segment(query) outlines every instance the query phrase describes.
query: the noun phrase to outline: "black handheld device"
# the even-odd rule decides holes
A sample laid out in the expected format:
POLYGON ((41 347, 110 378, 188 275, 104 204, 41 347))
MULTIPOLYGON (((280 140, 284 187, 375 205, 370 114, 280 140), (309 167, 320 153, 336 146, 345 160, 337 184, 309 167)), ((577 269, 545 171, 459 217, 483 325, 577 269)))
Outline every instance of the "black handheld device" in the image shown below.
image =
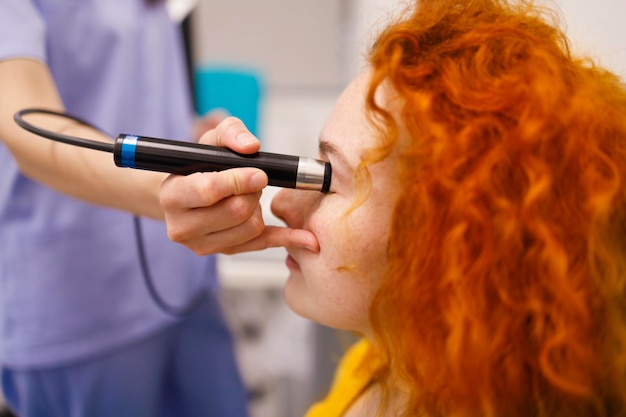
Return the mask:
POLYGON ((254 154, 239 154, 226 148, 178 141, 154 138, 125 134, 120 134, 114 144, 114 161, 117 166, 165 172, 176 174, 185 175, 196 172, 217 171, 239 167, 255 167, 264 171, 268 176, 268 184, 274 186, 329 192, 331 173, 331 165, 327 162, 310 158, 263 152, 258 152, 254 154))
POLYGON ((227 148, 174 140, 154 138, 128 134, 120 134, 114 143, 108 143, 66 135, 40 128, 24 120, 26 114, 46 114, 66 118, 96 130, 101 131, 90 123, 69 114, 45 109, 32 108, 19 111, 14 116, 15 122, 24 129, 43 137, 72 145, 113 153, 116 166, 186 175, 196 172, 219 171, 240 167, 254 167, 263 170, 268 176, 268 184, 274 186, 329 192, 332 174, 332 169, 330 163, 311 158, 264 152, 258 152, 254 154, 239 154, 227 148))

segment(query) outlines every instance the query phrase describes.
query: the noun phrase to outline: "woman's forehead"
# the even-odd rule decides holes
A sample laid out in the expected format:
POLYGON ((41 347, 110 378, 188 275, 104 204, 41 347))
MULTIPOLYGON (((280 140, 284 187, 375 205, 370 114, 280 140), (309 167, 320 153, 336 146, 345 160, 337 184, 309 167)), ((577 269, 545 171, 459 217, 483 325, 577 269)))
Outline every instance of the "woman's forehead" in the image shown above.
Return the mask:
POLYGON ((338 99, 323 129, 320 138, 325 141, 330 143, 347 156, 353 155, 365 147, 372 145, 372 136, 373 132, 365 116, 365 101, 370 78, 368 73, 363 73, 353 80, 346 88, 338 99))

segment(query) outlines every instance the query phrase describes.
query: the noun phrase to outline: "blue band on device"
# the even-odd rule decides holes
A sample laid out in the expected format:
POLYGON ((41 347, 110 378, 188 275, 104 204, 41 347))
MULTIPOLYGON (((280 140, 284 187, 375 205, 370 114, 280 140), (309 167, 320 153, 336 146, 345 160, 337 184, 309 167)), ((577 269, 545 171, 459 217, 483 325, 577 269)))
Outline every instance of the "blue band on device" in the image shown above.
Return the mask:
POLYGON ((121 158, 122 166, 131 168, 135 168, 135 158, 136 148, 138 137, 131 135, 127 135, 123 140, 121 148, 121 158))

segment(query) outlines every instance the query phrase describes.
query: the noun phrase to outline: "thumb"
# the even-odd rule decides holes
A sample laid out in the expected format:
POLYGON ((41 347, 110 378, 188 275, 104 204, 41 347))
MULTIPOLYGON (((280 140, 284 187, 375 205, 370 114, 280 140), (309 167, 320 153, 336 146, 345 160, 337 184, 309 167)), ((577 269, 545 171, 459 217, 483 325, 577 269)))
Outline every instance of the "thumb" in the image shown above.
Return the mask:
POLYGON ((302 248, 316 253, 320 251, 319 243, 314 234, 309 231, 301 229, 295 229, 278 226, 266 226, 262 234, 257 237, 239 245, 234 246, 223 252, 229 254, 252 251, 257 251, 273 247, 298 248, 302 248))

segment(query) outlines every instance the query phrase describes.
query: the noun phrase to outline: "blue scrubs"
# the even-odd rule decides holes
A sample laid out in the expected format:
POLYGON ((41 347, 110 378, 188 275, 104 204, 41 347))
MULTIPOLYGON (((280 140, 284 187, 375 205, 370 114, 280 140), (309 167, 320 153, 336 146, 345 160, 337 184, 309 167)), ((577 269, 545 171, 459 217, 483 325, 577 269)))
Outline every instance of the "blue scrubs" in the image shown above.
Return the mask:
MULTIPOLYGON (((161 312, 150 297, 142 280, 131 215, 117 211, 93 206, 62 195, 23 176, 7 148, 0 143, 0 356, 7 399, 23 417, 134 416, 246 416, 246 395, 234 361, 231 335, 225 326, 214 296, 216 284, 214 257, 201 258, 168 240, 163 223, 142 219, 148 262, 161 293, 172 303, 181 303, 199 290, 208 290, 211 296, 194 316, 179 321, 161 312), (103 412, 112 406, 116 413, 103 412)), ((48 64, 68 111, 96 124, 114 137, 121 133, 188 140, 192 118, 180 33, 167 14, 163 4, 148 7, 143 0, 0 0, 0 60, 17 57, 41 60, 48 64)))

